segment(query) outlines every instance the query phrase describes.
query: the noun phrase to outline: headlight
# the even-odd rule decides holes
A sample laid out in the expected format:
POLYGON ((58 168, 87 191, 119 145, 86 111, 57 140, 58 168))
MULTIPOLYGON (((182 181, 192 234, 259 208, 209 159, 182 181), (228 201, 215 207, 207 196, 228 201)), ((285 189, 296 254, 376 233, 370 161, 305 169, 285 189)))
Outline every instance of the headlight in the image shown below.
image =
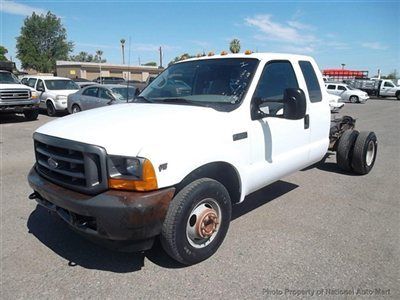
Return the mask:
POLYGON ((67 98, 67 96, 61 95, 57 95, 56 98, 56 100, 66 100, 67 98))
POLYGON ((116 189, 143 191, 148 191, 157 189, 157 180, 153 166, 149 160, 143 158, 116 156, 108 156, 107 161, 109 177, 109 188, 116 189))
POLYGON ((38 93, 35 91, 31 91, 31 98, 33 99, 37 99, 38 97, 38 93))

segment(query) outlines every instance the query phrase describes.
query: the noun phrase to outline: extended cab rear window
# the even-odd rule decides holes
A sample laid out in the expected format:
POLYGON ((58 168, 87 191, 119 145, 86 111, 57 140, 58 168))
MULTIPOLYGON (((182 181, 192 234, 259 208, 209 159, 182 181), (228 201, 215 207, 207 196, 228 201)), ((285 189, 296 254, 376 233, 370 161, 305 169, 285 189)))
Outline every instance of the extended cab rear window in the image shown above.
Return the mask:
POLYGON ((309 61, 299 61, 299 64, 306 82, 307 87, 311 103, 312 102, 318 102, 322 100, 322 95, 318 79, 315 72, 313 67, 309 61))

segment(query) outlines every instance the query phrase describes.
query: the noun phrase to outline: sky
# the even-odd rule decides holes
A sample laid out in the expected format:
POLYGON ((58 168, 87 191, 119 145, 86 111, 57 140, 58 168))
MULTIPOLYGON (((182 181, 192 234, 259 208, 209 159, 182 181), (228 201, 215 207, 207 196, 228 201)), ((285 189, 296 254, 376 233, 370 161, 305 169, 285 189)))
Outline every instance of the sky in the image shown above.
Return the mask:
POLYGON ((83 51, 94 53, 98 48, 104 52, 103 56, 109 63, 122 63, 120 38, 126 39, 126 64, 135 65, 152 61, 158 61, 158 47, 162 46, 164 54, 164 65, 176 56, 185 53, 194 54, 212 51, 216 53, 229 49, 229 42, 234 38, 239 38, 242 47, 241 51, 248 49, 259 52, 281 52, 311 55, 316 59, 321 69, 332 68, 341 68, 341 64, 345 64, 346 69, 369 71, 372 78, 380 68, 384 75, 396 69, 400 73, 400 1, 312 1, 216 1, 205 0, 201 1, 134 1, 130 0, 110 1, 75 0, 63 1, 28 1, 0 0, 0 44, 7 48, 11 57, 16 61, 16 39, 25 18, 33 13, 45 13, 49 10, 60 18, 67 31, 69 41, 75 43, 73 54, 83 51))

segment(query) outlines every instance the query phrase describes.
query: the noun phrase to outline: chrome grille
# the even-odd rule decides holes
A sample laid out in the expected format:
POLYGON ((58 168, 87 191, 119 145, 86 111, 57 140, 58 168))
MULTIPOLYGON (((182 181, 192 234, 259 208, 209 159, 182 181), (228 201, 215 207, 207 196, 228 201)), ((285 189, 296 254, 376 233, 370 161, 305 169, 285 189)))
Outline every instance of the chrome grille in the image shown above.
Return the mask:
POLYGON ((61 185, 80 192, 91 194, 97 193, 107 189, 107 179, 105 163, 105 151, 102 147, 95 146, 35 133, 34 140, 36 159, 36 168, 40 174, 57 184, 61 185))
POLYGON ((31 96, 31 94, 29 90, 1 90, 0 93, 0 97, 2 101, 6 101, 23 100, 29 100, 31 96))

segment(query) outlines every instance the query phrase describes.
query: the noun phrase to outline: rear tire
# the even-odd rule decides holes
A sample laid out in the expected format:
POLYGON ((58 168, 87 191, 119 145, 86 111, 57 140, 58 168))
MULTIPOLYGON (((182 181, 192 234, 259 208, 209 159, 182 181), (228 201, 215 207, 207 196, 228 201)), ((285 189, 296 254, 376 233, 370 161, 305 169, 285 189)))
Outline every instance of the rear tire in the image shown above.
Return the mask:
POLYGON ((359 97, 357 96, 351 96, 349 99, 350 102, 353 103, 358 103, 359 101, 359 97))
POLYGON ((28 111, 25 111, 24 114, 25 119, 29 121, 33 121, 37 119, 38 118, 39 112, 38 110, 32 110, 28 111))
POLYGON ((186 265, 190 265, 198 263, 212 256, 217 250, 223 241, 228 230, 231 217, 231 200, 225 187, 217 181, 207 178, 203 178, 194 181, 183 188, 173 199, 170 204, 163 226, 161 236, 161 242, 164 249, 174 260, 186 265))
POLYGON ((339 140, 336 154, 337 162, 338 166, 343 170, 347 172, 351 172, 352 170, 352 158, 354 145, 358 135, 358 131, 354 130, 346 130, 342 135, 339 140))
POLYGON ((47 101, 46 104, 46 109, 48 116, 52 116, 50 117, 56 116, 57 111, 56 110, 52 102, 51 101, 47 101))
POLYGON ((72 114, 77 113, 81 111, 81 107, 80 109, 79 105, 75 104, 72 106, 71 112, 72 110, 72 114))
POLYGON ((352 168, 355 173, 362 175, 368 174, 370 172, 374 165, 377 153, 377 140, 376 136, 374 132, 360 132, 357 138, 354 146, 352 162, 352 168))

